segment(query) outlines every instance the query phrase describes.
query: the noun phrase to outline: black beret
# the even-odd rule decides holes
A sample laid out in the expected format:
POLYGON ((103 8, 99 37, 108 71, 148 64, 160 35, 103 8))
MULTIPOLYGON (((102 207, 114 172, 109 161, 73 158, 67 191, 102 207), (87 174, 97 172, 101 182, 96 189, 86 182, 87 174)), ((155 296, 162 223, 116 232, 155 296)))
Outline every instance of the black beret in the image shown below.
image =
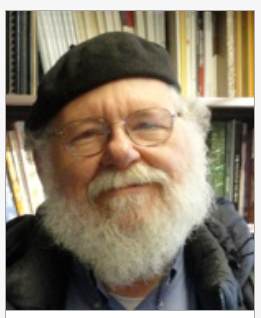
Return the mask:
POLYGON ((26 120, 25 126, 27 131, 35 132, 45 126, 64 106, 77 97, 89 91, 109 82, 125 78, 129 78, 138 77, 159 79, 180 89, 173 73, 170 58, 166 50, 157 44, 148 41, 133 34, 125 32, 110 32, 95 37, 70 48, 45 75, 38 88, 36 101, 32 106, 30 113, 26 120))

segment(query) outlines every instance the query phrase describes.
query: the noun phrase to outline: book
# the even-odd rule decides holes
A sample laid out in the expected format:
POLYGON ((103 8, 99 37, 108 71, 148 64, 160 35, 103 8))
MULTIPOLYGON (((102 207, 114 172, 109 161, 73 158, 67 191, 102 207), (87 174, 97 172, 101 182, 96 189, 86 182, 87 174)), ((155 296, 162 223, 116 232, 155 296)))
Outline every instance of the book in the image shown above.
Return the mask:
POLYGON ((226 171, 225 192, 225 197, 231 201, 232 203, 233 199, 233 186, 234 166, 234 145, 235 147, 234 140, 234 135, 235 131, 233 121, 229 120, 226 124, 226 165, 227 169, 226 171))
POLYGON ((69 44, 66 37, 65 30, 62 17, 62 11, 57 11, 53 10, 48 12, 50 12, 50 23, 51 21, 53 35, 52 35, 55 40, 56 51, 56 55, 55 59, 58 60, 60 56, 61 56, 68 50, 69 46, 69 44))
POLYGON ((9 179, 7 173, 6 174, 6 211, 6 222, 7 222, 17 217, 18 215, 14 201, 13 193, 12 192, 9 179))
POLYGON ((179 21, 180 41, 180 59, 181 69, 180 67, 181 73, 180 82, 182 95, 186 96, 188 91, 187 86, 187 47, 186 40, 187 42, 186 27, 186 11, 178 11, 179 15, 179 21))
POLYGON ((214 52, 213 43, 213 29, 212 16, 212 12, 210 11, 204 11, 203 16, 203 23, 204 25, 203 30, 204 42, 203 40, 204 46, 203 52, 204 58, 204 96, 213 97, 213 82, 214 84, 213 75, 213 54, 214 56, 213 50, 214 52))
POLYGON ((83 12, 81 11, 72 11, 73 15, 74 29, 75 27, 77 43, 81 43, 86 40, 87 37, 85 28, 83 16, 83 12))
POLYGON ((227 85, 228 85, 227 89, 228 93, 227 97, 235 97, 236 95, 235 90, 236 86, 235 79, 235 64, 236 66, 235 59, 235 26, 234 28, 235 23, 234 18, 235 20, 235 15, 234 11, 227 11, 226 13, 227 33, 227 85))
POLYGON ((115 31, 114 21, 113 19, 113 15, 112 11, 111 11, 107 10, 109 11, 104 11, 105 23, 106 28, 106 32, 111 32, 115 31))
POLYGON ((29 86, 29 94, 36 96, 37 88, 39 81, 39 70, 40 68, 38 63, 39 61, 38 57, 37 36, 37 26, 36 11, 30 11, 29 14, 28 18, 29 22, 28 21, 29 27, 29 47, 28 52, 29 58, 28 56, 29 62, 29 80, 28 78, 29 86))
POLYGON ((98 35, 99 34, 98 25, 97 19, 95 11, 83 11, 83 18, 85 26, 86 39, 89 39, 98 35))
POLYGON ((216 26, 217 38, 216 36, 217 42, 217 78, 223 80, 218 80, 217 83, 217 97, 227 97, 228 95, 228 84, 227 67, 228 69, 227 60, 227 25, 226 12, 222 12, 218 11, 217 13, 216 11, 216 26))
MULTIPOLYGON (((120 11, 121 22, 122 26, 122 31, 127 32, 134 33, 135 26, 134 25, 134 11, 120 11)), ((147 11, 146 11, 144 12, 149 12, 147 11)))
POLYGON ((205 89, 204 80, 204 73, 205 75, 204 68, 204 64, 205 66, 204 59, 204 24, 203 13, 204 12, 200 11, 197 14, 197 63, 196 61, 197 69, 197 75, 198 73, 197 80, 197 94, 202 97, 205 96, 204 87, 205 89))
POLYGON ((9 89, 8 93, 17 93, 16 88, 16 60, 17 43, 16 42, 16 15, 15 11, 9 11, 9 32, 8 30, 9 38, 9 64, 8 68, 9 72, 9 89))
POLYGON ((146 35, 145 20, 145 12, 143 11, 135 11, 134 14, 134 33, 139 36, 146 39, 146 35))
POLYGON ((241 11, 235 11, 235 60, 236 66, 235 64, 235 69, 236 77, 235 75, 236 87, 236 97, 243 97, 244 95, 243 91, 244 79, 245 81, 243 74, 243 62, 244 64, 243 57, 243 48, 245 44, 244 45, 243 38, 243 21, 242 23, 243 16, 243 12, 241 11))
POLYGON ((156 10, 155 12, 154 10, 155 22, 155 42, 164 48, 166 48, 166 28, 165 23, 166 25, 165 16, 165 11, 156 10))
POLYGON ((155 12, 153 11, 145 11, 145 22, 146 30, 147 40, 152 42, 156 42, 155 25, 155 12))
POLYGON ((10 142, 10 137, 8 132, 6 135, 6 166, 8 177, 9 175, 10 184, 12 191, 16 208, 17 211, 19 215, 24 215, 27 211, 26 212, 26 207, 24 203, 21 187, 19 183, 19 181, 13 157, 10 142))
POLYGON ((211 129, 209 144, 210 142, 210 152, 209 156, 210 160, 210 182, 215 192, 218 197, 225 197, 225 189, 226 167, 226 123, 223 121, 214 121, 212 125, 212 131, 211 129))
POLYGON ((187 77, 186 75, 187 81, 186 85, 187 87, 187 96, 194 96, 194 98, 197 94, 197 79, 196 52, 196 12, 194 11, 186 11, 185 15, 186 17, 186 47, 187 73, 187 77))
POLYGON ((19 144, 16 135, 16 131, 12 130, 7 131, 7 132, 9 139, 11 151, 18 182, 23 204, 23 209, 22 214, 31 214, 34 212, 33 211, 29 195, 29 192, 26 180, 26 177, 22 160, 20 154, 19 144))
POLYGON ((10 78, 9 80, 10 71, 9 73, 10 57, 9 51, 10 53, 10 47, 9 38, 10 40, 9 28, 10 22, 9 17, 9 13, 10 12, 6 11, 6 16, 5 14, 6 22, 5 21, 6 29, 6 95, 9 92, 10 88, 10 78))
POLYGON ((247 96, 252 97, 254 97, 254 76, 255 72, 254 63, 254 54, 255 50, 254 45, 254 11, 247 11, 247 60, 248 64, 247 71, 247 84, 248 82, 247 96))
POLYGON ((117 31, 122 31, 122 26, 121 22, 120 11, 117 11, 116 10, 112 11, 112 13, 114 26, 114 30, 117 31))
POLYGON ((106 27, 105 18, 104 11, 96 11, 96 15, 97 19, 98 27, 99 34, 102 34, 106 32, 106 27))
POLYGON ((167 25, 166 30, 167 34, 166 35, 167 46, 169 51, 171 62, 173 69, 175 75, 176 73, 177 80, 180 84, 181 75, 181 71, 180 70, 181 66, 180 59, 180 35, 179 28, 180 30, 179 23, 179 15, 178 11, 167 11, 166 21, 167 25))
POLYGON ((236 96, 236 71, 235 48, 235 16, 234 11, 220 11, 216 13, 217 45, 217 77, 218 79, 222 78, 222 81, 217 79, 217 93, 219 97, 228 97, 232 98, 236 96))
POLYGON ((65 32, 65 36, 67 41, 67 51, 71 45, 75 45, 78 43, 77 40, 75 26, 73 18, 73 12, 69 10, 62 10, 61 13, 62 20, 65 32))
MULTIPOLYGON (((48 49, 51 63, 51 67, 54 65, 61 55, 61 53, 59 49, 56 33, 55 31, 56 25, 60 25, 61 21, 54 21, 53 16, 52 18, 52 13, 59 12, 57 11, 47 10, 45 11, 38 11, 42 16, 43 20, 43 24, 42 27, 44 28, 46 36, 47 48, 48 49)), ((64 37, 64 32, 62 34, 64 37)), ((61 27, 62 31, 64 30, 61 27)))
POLYGON ((233 127, 235 131, 233 134, 234 136, 234 153, 233 155, 234 159, 234 163, 233 167, 234 171, 233 178, 233 202, 236 208, 239 209, 240 191, 240 175, 242 160, 242 153, 241 149, 242 145, 242 131, 243 133, 242 125, 243 127, 242 122, 238 120, 234 120, 233 123, 233 127))
POLYGON ((245 189, 246 171, 245 166, 246 168, 247 152, 247 139, 248 123, 243 121, 242 126, 242 132, 241 151, 241 160, 240 175, 239 194, 238 211, 243 218, 244 216, 245 194, 245 189))
POLYGON ((246 136, 246 148, 245 152, 246 152, 244 169, 245 171, 245 178, 244 183, 245 183, 244 187, 243 216, 248 223, 249 221, 250 210, 251 200, 251 192, 252 172, 252 163, 253 143, 253 131, 251 127, 248 127, 247 133, 246 136))
POLYGON ((250 180, 250 197, 249 208, 248 221, 250 224, 254 224, 254 220, 255 218, 254 214, 254 209, 255 203, 254 205, 255 189, 255 179, 254 175, 255 169, 255 161, 254 157, 255 149, 255 144, 254 139, 255 141, 254 132, 254 128, 251 132, 252 138, 251 161, 251 165, 250 180))
POLYGON ((52 61, 50 53, 48 48, 48 44, 47 39, 48 35, 44 27, 44 21, 43 16, 41 12, 37 11, 37 43, 39 47, 39 50, 43 72, 45 73, 50 69, 52 65, 52 61))
POLYGON ((23 169, 25 176, 25 182, 28 190, 28 194, 32 209, 32 213, 34 213, 39 205, 44 202, 44 193, 37 171, 34 161, 32 152, 25 149, 25 130, 24 125, 25 125, 24 121, 17 121, 13 123, 14 129, 16 133, 16 137, 18 141, 20 158, 24 169, 23 169))
POLYGON ((18 93, 25 94, 29 94, 30 89, 29 78, 29 69, 30 69, 29 65, 31 62, 29 59, 29 39, 28 35, 30 30, 29 29, 29 20, 30 12, 28 11, 21 11, 21 38, 20 59, 21 63, 20 72, 19 77, 20 75, 20 81, 21 85, 20 92, 18 93))
POLYGON ((20 93, 21 95, 21 66, 22 62, 21 59, 22 39, 22 11, 15 11, 15 59, 15 92, 19 94, 20 93))

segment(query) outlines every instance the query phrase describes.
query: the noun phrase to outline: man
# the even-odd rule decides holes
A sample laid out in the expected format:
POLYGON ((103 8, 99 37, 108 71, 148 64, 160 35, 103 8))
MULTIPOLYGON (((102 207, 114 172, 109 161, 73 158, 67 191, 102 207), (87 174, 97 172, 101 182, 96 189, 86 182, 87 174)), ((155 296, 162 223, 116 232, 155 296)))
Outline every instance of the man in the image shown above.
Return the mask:
POLYGON ((253 266, 253 243, 246 224, 226 201, 214 202, 214 196, 207 180, 208 172, 207 150, 205 141, 209 128, 210 117, 207 108, 196 103, 185 102, 180 95, 180 88, 172 72, 169 58, 165 50, 157 45, 127 33, 106 33, 70 49, 45 76, 39 88, 37 98, 26 124, 30 146, 33 150, 39 173, 46 195, 46 201, 39 209, 36 215, 18 219, 8 224, 7 237, 7 293, 8 309, 65 309, 69 310, 92 309, 184 310, 195 309, 226 309, 253 308, 253 292, 250 278, 253 266))

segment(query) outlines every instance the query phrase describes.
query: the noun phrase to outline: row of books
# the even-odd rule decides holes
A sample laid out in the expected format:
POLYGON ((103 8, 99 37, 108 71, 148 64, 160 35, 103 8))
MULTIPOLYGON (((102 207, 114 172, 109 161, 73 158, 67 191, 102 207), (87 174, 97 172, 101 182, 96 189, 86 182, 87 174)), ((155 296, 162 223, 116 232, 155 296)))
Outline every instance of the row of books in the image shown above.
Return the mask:
POLYGON ((106 32, 119 31, 131 32, 141 36, 159 44, 165 46, 165 11, 37 11, 37 26, 38 42, 44 71, 47 71, 57 60, 61 55, 67 51, 71 44, 79 44, 85 40, 106 32))
POLYGON ((234 119, 227 121, 213 121, 212 130, 209 136, 210 177, 210 181, 218 197, 225 197, 235 204, 235 206, 241 215, 245 218, 248 223, 254 223, 254 130, 252 125, 247 122, 234 119))
POLYGON ((44 200, 44 193, 36 168, 33 158, 32 152, 25 147, 24 121, 17 121, 13 123, 13 129, 6 131, 6 199, 7 197, 6 206, 7 220, 12 216, 28 214, 34 214, 37 208, 44 200), (11 209, 13 212, 8 213, 11 209))
POLYGON ((29 94, 35 95, 37 86, 39 82, 39 77, 42 73, 40 59, 38 50, 36 28, 36 14, 31 11, 6 11, 6 93, 29 94))
POLYGON ((29 94, 35 95, 38 83, 41 78, 42 74, 47 72, 64 53, 69 49, 71 45, 79 44, 85 40, 106 32, 117 31, 131 32, 165 47, 166 46, 165 11, 6 11, 6 54, 7 64, 6 74, 7 80, 6 93, 29 94))
POLYGON ((181 84, 183 95, 190 96, 215 97, 254 97, 254 11, 69 11, 6 11, 7 35, 7 72, 8 82, 7 93, 35 94, 37 82, 43 73, 47 72, 60 56, 66 52, 71 45, 80 43, 85 40, 106 32, 117 31, 131 32, 167 48, 170 53, 174 69, 178 80, 181 84))
POLYGON ((168 49, 171 55, 174 67, 182 87, 183 94, 189 96, 214 97, 254 97, 254 11, 168 11, 166 16, 168 36, 167 37, 168 49))

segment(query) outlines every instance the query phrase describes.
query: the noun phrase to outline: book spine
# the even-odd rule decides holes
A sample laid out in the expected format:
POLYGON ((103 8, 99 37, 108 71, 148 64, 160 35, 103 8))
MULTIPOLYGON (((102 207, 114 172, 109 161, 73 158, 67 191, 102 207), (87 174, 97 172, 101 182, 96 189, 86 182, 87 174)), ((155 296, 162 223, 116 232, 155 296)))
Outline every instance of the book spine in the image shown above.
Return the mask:
POLYGON ((228 88, 227 86, 228 93, 228 97, 232 98, 236 96, 235 87, 236 89, 235 76, 236 73, 235 68, 235 40, 234 19, 234 11, 227 11, 227 82, 228 88))
POLYGON ((106 32, 106 28, 105 19, 104 11, 96 11, 96 15, 97 19, 98 27, 99 34, 102 34, 106 32))
POLYGON ((236 66, 235 70, 236 78, 236 97, 243 97, 243 80, 244 82, 243 73, 243 46, 242 25, 243 27, 242 20, 242 12, 240 11, 236 11, 235 14, 235 60, 236 66))
POLYGON ((118 32, 122 31, 122 26, 121 22, 120 11, 118 11, 114 10, 113 12, 112 10, 113 20, 115 31, 119 31, 118 32))
POLYGON ((166 22, 165 15, 165 11, 156 11, 154 12, 155 16, 155 42, 164 48, 166 48, 166 25, 165 27, 166 22))
POLYGON ((247 146, 246 148, 247 142, 247 136, 248 124, 245 122, 243 122, 242 125, 242 133, 241 152, 241 160, 240 175, 239 194, 239 198, 238 211, 242 217, 244 217, 244 213, 245 195, 245 186, 246 172, 245 168, 246 164, 246 160, 247 152, 246 153, 247 146))
POLYGON ((247 71, 248 71, 247 75, 248 91, 248 95, 246 96, 253 97, 254 97, 254 82, 255 66, 254 61, 255 63, 254 56, 255 49, 254 44, 254 11, 247 11, 247 65, 248 63, 247 71))
POLYGON ((38 65, 38 61, 37 34, 37 29, 36 22, 37 24, 36 15, 36 11, 31 11, 28 16, 29 34, 28 48, 28 52, 29 58, 28 56, 29 64, 28 74, 29 90, 29 94, 34 95, 36 95, 37 88, 38 82, 38 72, 39 70, 38 65))
POLYGON ((52 64, 50 54, 48 48, 48 44, 46 39, 47 37, 46 32, 44 28, 44 23, 43 16, 41 12, 42 11, 37 11, 37 43, 39 47, 39 54, 41 59, 41 63, 43 68, 43 73, 45 73, 50 69, 52 64))
POLYGON ((7 10, 6 13, 6 94, 8 94, 10 90, 10 73, 9 69, 10 61, 10 45, 9 41, 10 37, 9 31, 10 31, 9 27, 10 23, 9 14, 10 14, 7 10))
POLYGON ((198 27, 197 36, 197 68, 198 72, 197 87, 197 91, 199 96, 203 97, 205 93, 204 90, 204 41, 204 31, 203 14, 202 12, 198 12, 197 17, 197 29, 198 27))
POLYGON ((254 224, 254 218, 255 220, 254 213, 254 205, 255 207, 254 200, 254 191, 255 185, 254 180, 255 182, 254 172, 255 168, 253 167, 255 166, 254 155, 255 150, 254 143, 254 128, 251 132, 252 141, 251 158, 251 162, 250 160, 251 165, 250 176, 250 195, 249 210, 249 214, 248 221, 250 224, 254 224))
POLYGON ((242 122, 236 120, 235 125, 235 130, 234 141, 235 145, 234 149, 234 169, 233 190, 233 201, 235 205, 236 208, 239 209, 240 190, 239 185, 240 187, 240 180, 241 162, 242 158, 241 157, 242 135, 242 122))
POLYGON ((10 183, 15 202, 16 208, 19 215, 23 215, 27 213, 27 212, 22 191, 17 172, 15 165, 14 158, 12 152, 10 137, 10 135, 8 131, 6 134, 6 165, 8 173, 10 179, 10 183))
POLYGON ((225 159, 226 151, 226 122, 213 122, 213 126, 210 137, 210 155, 211 179, 211 183, 215 192, 218 197, 225 197, 225 186, 226 164, 226 157, 225 159))
POLYGON ((135 11, 134 16, 135 34, 143 38, 146 38, 146 34, 145 21, 144 12, 142 11, 135 11))
POLYGON ((7 222, 13 219, 18 216, 18 215, 14 201, 14 199, 10 184, 10 181, 7 174, 6 175, 6 222, 7 222))
POLYGON ((155 18, 154 11, 145 11, 145 16, 146 28, 147 40, 153 42, 157 41, 156 40, 155 29, 154 24, 155 26, 155 18))
POLYGON ((37 172, 32 153, 31 151, 25 149, 25 136, 24 121, 17 121, 13 123, 13 124, 18 142, 20 153, 21 160, 24 170, 25 175, 24 178, 27 186, 29 199, 32 207, 32 211, 35 212, 37 208, 44 200, 44 195, 42 186, 39 178, 37 172))
POLYGON ((77 44, 77 40, 75 26, 73 19, 73 15, 72 11, 66 10, 68 11, 62 11, 61 16, 62 14, 63 26, 64 24, 65 33, 67 36, 67 41, 68 49, 71 45, 75 45, 77 44))
POLYGON ((111 32, 115 31, 113 18, 112 11, 105 11, 104 14, 105 18, 106 32, 111 32))
MULTIPOLYGON (((121 21, 122 26, 122 30, 125 32, 134 33, 135 26, 134 25, 135 20, 134 17, 134 11, 120 11, 121 21)), ((154 23, 153 25, 152 23, 151 28, 153 28, 154 23)), ((146 12, 145 14, 150 11, 144 11, 146 12)), ((147 31, 148 33, 148 30, 147 31)))

